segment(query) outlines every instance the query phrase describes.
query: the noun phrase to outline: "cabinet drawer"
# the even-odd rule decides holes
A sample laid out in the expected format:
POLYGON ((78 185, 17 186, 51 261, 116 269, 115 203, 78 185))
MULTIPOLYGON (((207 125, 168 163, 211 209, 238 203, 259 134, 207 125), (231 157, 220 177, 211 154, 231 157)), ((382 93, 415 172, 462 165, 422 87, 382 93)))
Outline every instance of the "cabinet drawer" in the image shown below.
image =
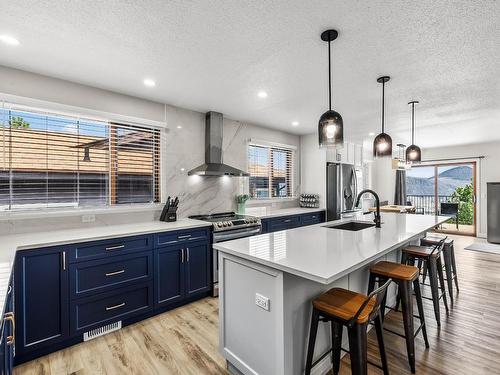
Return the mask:
POLYGON ((84 331, 116 321, 125 319, 137 315, 145 313, 153 308, 153 303, 152 282, 148 283, 122 288, 113 292, 105 293, 92 297, 76 300, 71 303, 71 331, 74 333, 80 331, 84 331))
POLYGON ((149 235, 142 236, 126 237, 107 240, 97 241, 72 245, 73 249, 71 251, 70 262, 77 262, 97 259, 124 254, 152 249, 152 236, 149 235))
POLYGON ((209 241, 210 233, 206 228, 202 230, 182 231, 174 232, 170 232, 160 233, 155 235, 155 247, 163 246, 167 246, 181 244, 196 241, 209 241))
POLYGON ((153 267, 153 255, 151 250, 146 252, 136 253, 123 256, 92 261, 75 263, 70 266, 70 286, 71 298, 76 298, 105 291, 133 283, 144 282, 152 279, 153 267))
POLYGON ((301 221, 302 225, 310 225, 320 223, 324 221, 324 212, 320 211, 321 212, 316 212, 308 214, 305 214, 301 215, 301 221))
POLYGON ((276 218, 271 219, 270 223, 269 224, 269 229, 271 232, 279 230, 289 229, 294 228, 300 226, 300 216, 296 215, 298 216, 288 216, 276 218))

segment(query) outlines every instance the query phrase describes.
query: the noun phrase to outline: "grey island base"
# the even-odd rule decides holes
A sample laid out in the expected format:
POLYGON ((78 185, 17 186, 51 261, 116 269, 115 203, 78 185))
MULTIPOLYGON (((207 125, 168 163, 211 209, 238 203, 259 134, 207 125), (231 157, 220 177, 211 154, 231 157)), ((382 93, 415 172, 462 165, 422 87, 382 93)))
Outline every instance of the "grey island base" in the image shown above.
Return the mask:
MULTIPOLYGON (((214 248, 219 250, 219 269, 220 291, 219 311, 220 321, 220 351, 227 361, 229 370, 235 374, 286 375, 303 374, 304 370, 311 311, 311 300, 332 287, 340 287, 366 294, 368 284, 369 266, 379 260, 399 261, 401 248, 411 243, 415 243, 429 230, 449 219, 448 217, 384 213, 382 217, 382 228, 369 227, 358 231, 352 231, 330 228, 328 226, 353 219, 324 223, 312 226, 277 232, 215 244, 214 248)), ((331 348, 329 325, 324 324, 319 327, 315 350, 315 361, 331 348)), ((331 360, 328 354, 313 369, 313 374, 326 374, 331 368, 331 360)), ((396 290, 392 285, 388 295, 388 306, 395 303, 396 290)), ((371 221, 372 215, 359 216, 356 220, 371 221)))

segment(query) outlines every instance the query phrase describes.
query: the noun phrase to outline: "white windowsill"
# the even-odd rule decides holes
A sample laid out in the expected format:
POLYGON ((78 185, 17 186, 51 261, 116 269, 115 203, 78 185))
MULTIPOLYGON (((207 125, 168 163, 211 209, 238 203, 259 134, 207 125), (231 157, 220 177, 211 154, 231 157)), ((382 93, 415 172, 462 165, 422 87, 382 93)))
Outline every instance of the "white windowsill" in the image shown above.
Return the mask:
POLYGON ((16 211, 8 212, 10 211, 0 212, 0 221, 29 219, 55 217, 61 217, 85 215, 97 215, 104 214, 123 213, 162 210, 164 203, 157 203, 155 204, 138 204, 118 206, 108 207, 65 208, 61 208, 33 210, 16 211))
POLYGON ((268 199, 270 198, 262 199, 249 199, 246 203, 247 206, 251 206, 262 205, 277 203, 289 202, 298 200, 298 197, 289 197, 285 198, 274 198, 268 199))

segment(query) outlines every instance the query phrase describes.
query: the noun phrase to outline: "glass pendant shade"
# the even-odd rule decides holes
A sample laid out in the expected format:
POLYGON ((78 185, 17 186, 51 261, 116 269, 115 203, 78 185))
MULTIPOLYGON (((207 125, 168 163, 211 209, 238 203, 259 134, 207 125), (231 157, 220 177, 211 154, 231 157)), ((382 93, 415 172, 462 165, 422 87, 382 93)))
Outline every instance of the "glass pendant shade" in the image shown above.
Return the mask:
POLYGON ((415 142, 415 104, 418 104, 419 102, 415 100, 408 103, 412 107, 411 124, 411 138, 412 143, 406 150, 406 161, 414 163, 421 163, 421 148, 414 144, 415 142))
POLYGON ((320 147, 335 147, 339 148, 343 147, 343 120, 341 115, 337 112, 333 110, 329 110, 323 114, 320 118, 318 125, 318 129, 319 143, 320 147))
POLYGON ((383 132, 381 133, 375 137, 373 145, 373 155, 376 157, 381 157, 392 156, 392 138, 387 134, 383 132))
POLYGON ((331 48, 330 46, 331 42, 337 38, 338 34, 336 30, 331 29, 324 31, 321 35, 321 39, 326 42, 328 42, 328 72, 329 110, 322 114, 318 123, 318 138, 320 147, 330 147, 343 148, 343 120, 341 115, 332 109, 331 69, 331 48))

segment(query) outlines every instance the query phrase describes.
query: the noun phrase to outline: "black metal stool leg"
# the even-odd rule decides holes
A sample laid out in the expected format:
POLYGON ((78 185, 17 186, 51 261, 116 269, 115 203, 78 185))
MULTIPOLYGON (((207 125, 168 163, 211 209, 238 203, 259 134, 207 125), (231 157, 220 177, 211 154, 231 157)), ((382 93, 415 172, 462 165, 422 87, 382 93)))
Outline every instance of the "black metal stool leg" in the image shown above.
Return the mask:
POLYGON ((312 366, 313 357, 316 338, 319 319, 319 312, 315 309, 313 309, 311 320, 308 348, 305 372, 306 375, 310 375, 312 366))
POLYGON ((412 373, 415 373, 415 358, 414 335, 413 312, 413 305, 411 289, 410 287, 411 283, 407 281, 401 281, 397 284, 399 284, 401 292, 401 299, 403 318, 404 328, 408 359, 410 367, 412 373))
MULTIPOLYGON (((389 373, 386 355, 384 342, 383 335, 383 324, 381 315, 379 314, 375 319, 375 325, 380 355, 382 367, 384 374, 385 375, 389 375, 389 373)), ((333 374, 336 375, 338 374, 333 374)))
POLYGON ((453 293, 453 280, 452 269, 451 252, 451 248, 445 248, 442 253, 444 262, 444 266, 446 275, 446 279, 451 305, 453 306, 454 302, 453 293))
POLYGON ((367 375, 367 324, 355 324, 351 327, 348 327, 349 341, 350 360, 351 364, 352 375, 367 375))
POLYGON ((448 302, 447 304, 446 289, 444 279, 442 261, 441 262, 441 257, 438 257, 436 261, 437 268, 439 281, 443 299, 444 305, 445 305, 446 313, 450 312, 449 311, 448 302))
POLYGON ((420 284, 418 278, 417 279, 413 281, 413 286, 415 293, 417 304, 419 314, 419 318, 422 329, 422 332, 426 348, 429 348, 429 344, 426 330, 425 319, 422 296, 420 288, 420 284))
POLYGON ((332 346, 332 353, 333 371, 333 375, 338 375, 340 368, 341 353, 342 341, 343 325, 333 321, 331 321, 332 346))
POLYGON ((450 247, 451 258, 453 273, 456 288, 458 294, 459 291, 458 280, 456 263, 454 249, 454 243, 452 243, 450 247))
POLYGON ((431 289, 432 297, 435 316, 436 317, 437 325, 439 326, 441 325, 440 320, 440 315, 439 298, 437 269, 436 258, 430 257, 427 262, 428 262, 428 267, 431 289))

